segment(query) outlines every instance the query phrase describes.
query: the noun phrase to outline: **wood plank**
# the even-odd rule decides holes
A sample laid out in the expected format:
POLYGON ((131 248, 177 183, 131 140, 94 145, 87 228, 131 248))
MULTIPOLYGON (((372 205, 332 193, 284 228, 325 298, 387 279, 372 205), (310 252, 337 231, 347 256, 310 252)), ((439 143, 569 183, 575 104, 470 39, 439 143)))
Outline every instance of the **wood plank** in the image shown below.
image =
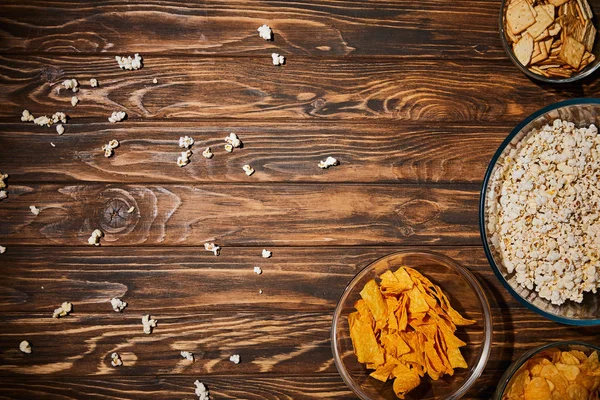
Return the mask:
POLYGON ((25 124, 0 124, 0 171, 10 171, 12 181, 44 182, 48 183, 80 181, 154 183, 165 182, 246 182, 246 175, 240 173, 240 165, 247 163, 259 171, 254 178, 262 182, 393 182, 410 183, 433 182, 480 182, 490 159, 503 139, 513 128, 506 126, 419 124, 324 122, 267 123, 259 122, 217 122, 201 124, 181 121, 174 125, 170 122, 158 123, 139 122, 120 124, 68 124, 65 135, 59 136, 52 130, 37 129, 25 124), (184 170, 174 165, 179 153, 178 140, 183 134, 195 138, 192 161, 184 170), (223 149, 224 137, 234 131, 243 139, 244 147, 230 154, 223 149), (101 146, 113 139, 119 139, 120 145, 112 159, 105 158, 101 146), (316 164, 330 155, 336 157, 342 166, 323 171, 316 164), (211 160, 204 159, 200 153, 209 145, 215 155, 211 160))
MULTIPOLYGON (((261 258, 261 247, 247 247, 227 248, 219 258, 192 247, 138 248, 133 252, 128 247, 30 247, 19 246, 8 248, 2 259, 2 281, 0 285, 0 312, 33 312, 51 314, 58 305, 67 300, 75 304, 78 314, 101 314, 112 310, 108 300, 116 296, 128 302, 127 313, 191 312, 195 310, 211 311, 259 311, 270 312, 275 308, 280 311, 333 311, 345 287, 362 268, 384 255, 415 247, 327 247, 323 248, 271 247, 274 255, 269 259, 261 258), (254 265, 264 269, 259 277, 253 272, 254 265)), ((500 284, 493 273, 480 246, 451 247, 427 246, 417 249, 433 251, 447 255, 468 268, 477 276, 487 292, 491 307, 516 309, 522 307, 500 284)))
POLYGON ((452 245, 476 245, 480 243, 477 212, 479 193, 479 185, 451 185, 440 187, 404 185, 300 184, 263 186, 252 183, 261 175, 259 170, 245 185, 134 185, 108 184, 86 185, 20 185, 9 182, 9 197, 0 203, 0 241, 4 246, 17 244, 30 245, 88 246, 87 240, 93 230, 99 228, 105 232, 102 246, 160 245, 201 246, 208 240, 224 246, 239 245, 267 245, 320 246, 366 244, 406 245, 423 244, 452 245), (36 205, 42 211, 36 216, 30 212, 29 205, 36 205), (127 213, 131 206, 136 211, 127 213))
POLYGON ((6 0, 0 8, 0 52, 94 53, 109 52, 134 53, 174 53, 220 55, 268 55, 274 51, 292 55, 332 56, 403 55, 430 57, 497 58, 505 56, 498 38, 498 5, 490 0, 482 0, 466 3, 447 0, 433 0, 425 2, 393 1, 364 2, 346 1, 275 2, 255 1, 205 1, 198 3, 179 1, 131 1, 89 2, 65 1, 57 2, 31 1, 26 3, 6 0), (256 29, 265 22, 275 31, 275 40, 269 43, 258 37, 256 29))
MULTIPOLYGON (((145 67, 137 71, 118 70, 115 60, 107 56, 82 57, 68 56, 25 57, 14 56, 0 56, 0 70, 4 90, 0 92, 0 117, 11 122, 18 122, 23 109, 28 109, 35 115, 51 114, 57 111, 65 111, 75 122, 81 119, 105 122, 114 110, 125 110, 131 119, 172 119, 190 118, 219 119, 282 120, 291 125, 293 119, 348 119, 357 120, 374 119, 448 123, 457 122, 498 122, 512 126, 543 106, 570 96, 594 96, 600 94, 600 81, 561 86, 561 91, 549 91, 529 80, 507 61, 458 63, 446 61, 409 60, 401 62, 395 59, 338 59, 290 58, 286 66, 279 68, 272 65, 270 58, 251 59, 186 57, 174 58, 161 56, 147 57, 145 67), (64 89, 61 84, 65 78, 78 78, 84 86, 78 95, 81 101, 75 108, 70 102, 73 93, 64 89), (100 88, 89 88, 89 80, 92 76, 100 81, 100 88), (151 81, 156 77, 159 83, 155 85, 151 81)), ((50 128, 35 127, 30 122, 31 132, 52 132, 50 128)))

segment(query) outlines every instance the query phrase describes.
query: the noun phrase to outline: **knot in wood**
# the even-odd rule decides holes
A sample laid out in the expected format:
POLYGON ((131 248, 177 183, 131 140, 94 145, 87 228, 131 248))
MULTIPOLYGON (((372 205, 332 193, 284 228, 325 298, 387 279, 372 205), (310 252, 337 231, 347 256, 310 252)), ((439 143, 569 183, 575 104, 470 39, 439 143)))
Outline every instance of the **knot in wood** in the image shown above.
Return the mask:
POLYGON ((124 199, 112 199, 105 203, 101 217, 102 219, 101 224, 105 230, 112 232, 124 230, 129 225, 131 220, 132 220, 131 215, 128 211, 131 206, 124 199))
POLYGON ((61 69, 51 66, 47 66, 40 69, 39 76, 40 81, 44 82, 48 82, 50 83, 54 82, 60 78, 64 71, 61 69))

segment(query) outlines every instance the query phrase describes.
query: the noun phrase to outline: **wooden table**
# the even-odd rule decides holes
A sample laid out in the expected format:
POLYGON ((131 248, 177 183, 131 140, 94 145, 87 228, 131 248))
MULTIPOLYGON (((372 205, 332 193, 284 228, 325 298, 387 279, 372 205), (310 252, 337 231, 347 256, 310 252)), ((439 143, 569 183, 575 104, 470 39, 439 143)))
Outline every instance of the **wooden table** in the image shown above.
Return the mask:
POLYGON ((598 80, 558 87, 531 82, 514 67, 503 52, 497 30, 498 0, 340 1, 268 2, 211 0, 194 4, 184 1, 29 2, 5 0, 0 6, 0 172, 9 173, 9 199, 0 202, 0 244, 8 248, 0 258, 0 398, 194 399, 194 380, 204 381, 214 398, 274 399, 355 398, 337 374, 330 348, 330 322, 336 302, 348 281, 371 260, 400 249, 430 249, 449 255, 473 271, 485 287, 493 311, 494 343, 487 370, 465 398, 489 399, 506 367, 528 348, 559 339, 598 340, 598 329, 570 327, 547 321, 519 305, 496 280, 484 256, 479 235, 477 209, 481 181, 492 154, 514 126, 532 112, 555 101, 600 93, 598 80), (65 133, 19 121, 23 108, 38 116, 64 110, 70 117, 65 133), (196 141, 191 163, 183 169, 176 165, 181 135, 191 135, 196 141), (136 71, 119 70, 113 56, 142 54, 145 67, 136 71), (78 78, 80 105, 70 106, 72 93, 60 87, 64 79, 78 78), (245 146, 229 154, 222 149, 227 133, 237 132, 245 146), (74 314, 59 320, 50 317, 63 300, 74 302, 74 314), (140 317, 148 313, 160 322, 152 335, 143 335, 140 317), (96 227, 106 232, 101 247, 87 246, 87 239, 96 227), (274 29, 275 41, 259 39, 256 29, 265 22, 274 29), (100 148, 112 138, 121 141, 112 158, 105 158, 100 148), (130 304, 122 314, 113 312, 108 300, 119 296, 130 304), (316 164, 331 154, 342 165, 321 171, 316 164), (106 118, 117 110, 127 111, 128 120, 111 125, 106 118), (223 246, 219 258, 202 247, 209 240, 223 246), (272 51, 287 56, 286 66, 272 66, 272 51), (24 338, 33 344, 33 354, 22 354, 17 347, 24 338), (198 359, 191 365, 181 358, 179 350, 192 350, 198 359), (110 353, 119 351, 125 366, 110 367, 110 353), (200 154, 209 145, 215 157, 207 161, 200 154), (248 178, 241 168, 251 164, 257 172, 248 178), (227 360, 232 353, 242 356, 239 366, 227 360), (261 258, 263 247, 274 251, 271 259, 261 258), (89 78, 98 78, 99 88, 89 87, 89 78), (30 212, 30 204, 42 209, 37 217, 30 212), (263 267, 263 275, 253 274, 253 266, 263 267))

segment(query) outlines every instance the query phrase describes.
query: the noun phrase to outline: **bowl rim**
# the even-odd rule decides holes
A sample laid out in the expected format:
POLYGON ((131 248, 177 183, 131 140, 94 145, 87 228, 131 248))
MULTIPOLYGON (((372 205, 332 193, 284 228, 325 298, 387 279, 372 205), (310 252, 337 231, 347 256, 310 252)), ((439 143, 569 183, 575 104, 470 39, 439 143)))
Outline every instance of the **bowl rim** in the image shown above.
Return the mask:
POLYGON ((568 78, 548 78, 542 75, 537 74, 531 71, 517 60, 510 47, 506 38, 504 23, 504 11, 507 1, 508 0, 502 0, 499 15, 499 30, 502 46, 512 62, 519 70, 529 77, 545 83, 558 84, 571 83, 586 78, 596 71, 600 66, 600 61, 596 62, 596 64, 589 69, 585 69, 581 72, 574 75, 568 78))
POLYGON ((553 321, 569 325, 584 326, 594 326, 600 324, 600 318, 587 320, 583 320, 564 317, 549 313, 539 308, 525 299, 506 281, 494 259, 492 252, 489 246, 485 221, 485 207, 488 184, 493 170, 498 160, 506 148, 512 141, 517 134, 530 123, 542 115, 549 112, 566 106, 577 105, 595 104, 600 105, 600 98, 575 98, 554 103, 550 105, 546 106, 535 112, 518 124, 503 141, 493 156, 486 170, 480 194, 479 209, 479 228, 485 254, 490 266, 497 278, 512 296, 529 309, 553 321))
POLYGON ((576 346, 583 346, 594 349, 600 353, 600 347, 594 344, 576 340, 562 341, 549 343, 532 348, 526 351, 513 362, 509 366, 505 372, 501 377, 493 397, 494 400, 500 400, 513 376, 520 370, 524 363, 535 355, 547 349, 555 347, 575 345, 576 346))
POLYGON ((371 262, 361 269, 349 282, 342 293, 338 301, 333 315, 330 339, 334 362, 339 373, 346 385, 358 396, 363 400, 371 400, 366 394, 349 379, 347 370, 342 362, 336 343, 336 335, 338 331, 336 322, 341 316, 342 306, 349 294, 351 288, 365 275, 369 272, 371 267, 385 259, 393 256, 400 255, 414 254, 432 258, 450 265, 468 282, 477 296, 481 305, 483 312, 483 320, 484 334, 481 355, 471 373, 467 378, 461 387, 452 393, 448 394, 446 400, 458 400, 467 392, 483 372, 486 366, 491 352, 492 338, 493 333, 492 314, 489 302, 481 285, 473 273, 453 259, 443 254, 432 251, 431 250, 404 250, 398 251, 382 256, 371 262))

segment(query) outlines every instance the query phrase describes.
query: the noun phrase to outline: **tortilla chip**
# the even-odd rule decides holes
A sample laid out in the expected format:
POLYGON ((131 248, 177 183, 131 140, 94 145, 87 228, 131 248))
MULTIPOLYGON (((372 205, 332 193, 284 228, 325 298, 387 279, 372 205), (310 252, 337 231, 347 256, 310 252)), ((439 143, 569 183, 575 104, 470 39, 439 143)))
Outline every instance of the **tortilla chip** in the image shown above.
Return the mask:
POLYGON ((393 383, 393 389, 396 395, 400 399, 405 399, 405 394, 417 387, 420 383, 420 378, 414 369, 411 369, 406 366, 402 364, 398 364, 392 373, 396 377, 393 383))
POLYGON ((387 307, 382 295, 376 282, 372 279, 366 283, 363 289, 360 293, 361 296, 364 300, 372 314, 376 322, 376 326, 380 329, 386 320, 387 322, 387 307))
POLYGON ((358 318, 354 318, 350 330, 350 334, 356 356, 357 356, 359 362, 364 363, 369 363, 378 366, 384 364, 384 357, 383 352, 377 341, 375 335, 371 326, 358 318))

